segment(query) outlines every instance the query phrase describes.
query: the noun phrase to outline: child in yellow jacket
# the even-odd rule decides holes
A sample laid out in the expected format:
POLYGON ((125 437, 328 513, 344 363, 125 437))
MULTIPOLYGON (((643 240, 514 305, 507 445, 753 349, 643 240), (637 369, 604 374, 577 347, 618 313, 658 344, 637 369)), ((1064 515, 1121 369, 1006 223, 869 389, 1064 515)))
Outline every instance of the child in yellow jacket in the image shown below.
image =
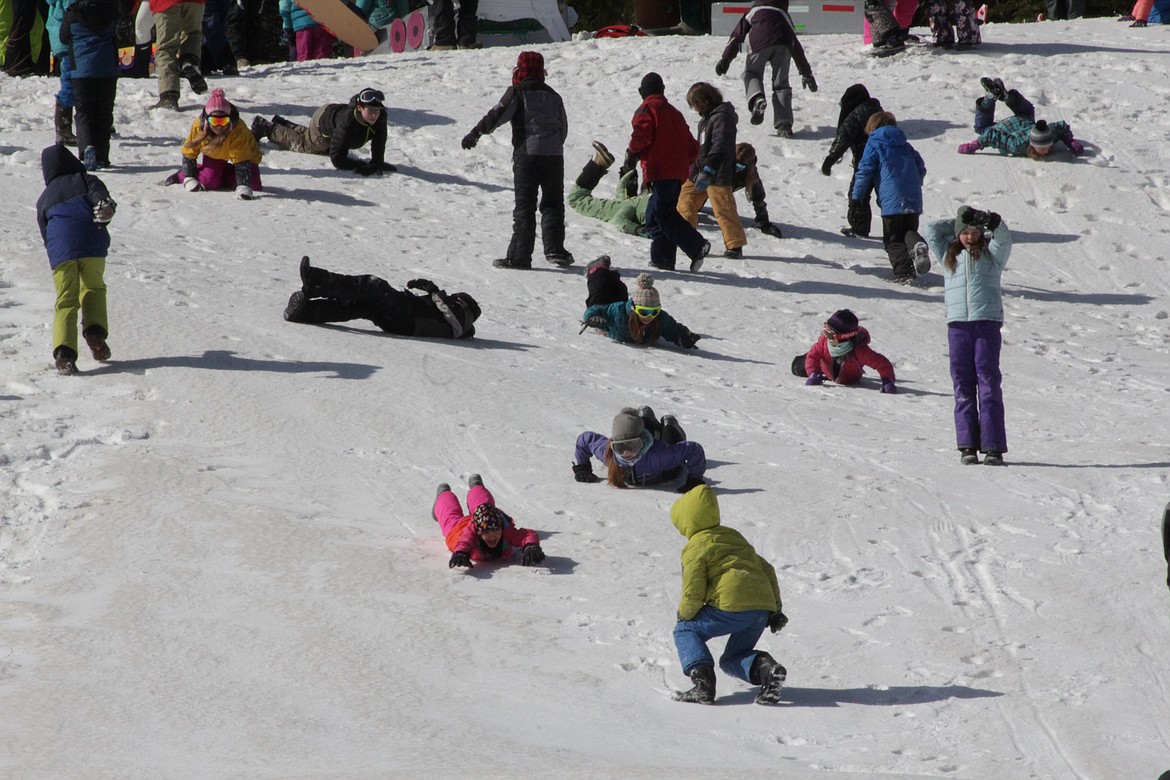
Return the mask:
POLYGON ((257 140, 247 125, 241 122, 238 110, 226 98, 223 89, 215 88, 202 113, 193 123, 181 150, 183 158, 182 169, 163 180, 165 185, 182 183, 187 190, 193 192, 234 189, 241 199, 252 200, 254 191, 262 190, 258 165, 262 156, 257 140), (201 152, 203 156, 202 163, 197 162, 201 152))

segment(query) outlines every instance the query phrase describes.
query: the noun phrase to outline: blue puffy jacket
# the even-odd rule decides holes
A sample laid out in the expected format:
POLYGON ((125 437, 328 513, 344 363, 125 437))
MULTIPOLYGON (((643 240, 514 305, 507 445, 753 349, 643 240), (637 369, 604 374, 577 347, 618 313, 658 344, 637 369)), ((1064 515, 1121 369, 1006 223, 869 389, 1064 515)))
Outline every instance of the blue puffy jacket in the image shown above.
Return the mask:
POLYGON ((868 200, 871 189, 877 188, 879 205, 883 216, 890 216, 902 214, 921 214, 923 210, 922 184, 926 173, 926 167, 920 154, 909 144, 903 131, 895 126, 883 126, 870 134, 858 165, 853 189, 850 196, 852 200, 868 200))
POLYGON ((279 0, 279 12, 285 29, 291 29, 297 31, 320 26, 313 17, 293 0, 279 0))
POLYGON ((42 151, 42 170, 46 187, 36 204, 38 225, 47 251, 51 269, 73 259, 107 256, 110 240, 106 225, 94 222, 94 207, 101 200, 109 197, 109 192, 100 179, 87 173, 82 163, 63 145, 53 145, 42 151))
POLYGON ((116 24, 119 14, 119 0, 76 0, 65 10, 60 31, 61 42, 66 46, 71 63, 71 77, 75 79, 90 78, 117 78, 120 74, 116 33, 116 24))
MULTIPOLYGON (((701 478, 706 471, 705 453, 701 445, 695 442, 684 441, 673 444, 666 444, 659 440, 654 440, 634 465, 624 469, 624 478, 628 485, 649 485, 674 480, 684 475, 689 478, 701 478)), ((576 442, 574 463, 578 465, 589 464, 591 455, 606 463, 606 450, 610 438, 598 433, 587 431, 579 435, 576 442)))
POLYGON ((972 261, 970 254, 965 248, 956 255, 956 270, 950 271, 943 261, 949 246, 955 238, 955 219, 934 220, 927 225, 924 238, 940 262, 940 269, 944 279, 947 322, 1003 321, 1003 309, 1001 287, 1001 276, 1011 253, 1012 239, 1006 223, 1002 222, 992 233, 987 249, 977 261, 972 261))

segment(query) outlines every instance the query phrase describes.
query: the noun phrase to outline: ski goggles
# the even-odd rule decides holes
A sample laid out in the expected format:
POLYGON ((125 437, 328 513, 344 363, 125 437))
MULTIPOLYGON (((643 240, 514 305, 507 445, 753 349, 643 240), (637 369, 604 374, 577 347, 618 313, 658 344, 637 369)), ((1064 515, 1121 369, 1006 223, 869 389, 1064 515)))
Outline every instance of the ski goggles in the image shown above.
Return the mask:
POLYGON ((380 90, 368 88, 361 91, 358 96, 357 102, 362 106, 380 108, 384 108, 384 93, 380 90))
POLYGON ((231 117, 226 115, 212 114, 207 117, 207 123, 214 127, 227 127, 231 122, 231 117))
POLYGON ((635 313, 640 317, 646 319, 653 319, 661 313, 662 307, 660 306, 636 306, 633 307, 635 313))
POLYGON ((638 456, 644 446, 644 442, 641 436, 631 439, 615 441, 611 441, 611 445, 615 454, 626 460, 632 460, 638 456))
POLYGON ((823 326, 823 332, 827 339, 831 341, 845 341, 850 339, 857 335, 858 331, 855 330, 850 332, 840 333, 834 331, 826 322, 823 326))

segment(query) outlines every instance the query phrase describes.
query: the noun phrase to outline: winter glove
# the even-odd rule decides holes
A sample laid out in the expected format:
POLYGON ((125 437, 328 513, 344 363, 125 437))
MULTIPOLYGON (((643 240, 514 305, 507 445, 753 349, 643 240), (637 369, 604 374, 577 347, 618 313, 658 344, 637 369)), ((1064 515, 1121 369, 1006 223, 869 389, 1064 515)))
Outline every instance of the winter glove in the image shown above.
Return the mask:
POLYGON ((184 185, 185 189, 190 192, 200 192, 204 190, 204 188, 197 178, 185 178, 184 185))
POLYGON ((824 374, 820 372, 813 372, 808 378, 805 383, 806 386, 818 386, 823 384, 826 378, 824 374))
POLYGON ((584 324, 589 327, 597 328, 603 330, 607 330, 609 326, 609 322, 604 315, 593 315, 585 320, 584 324))
POLYGON ((100 200, 93 209, 93 213, 94 221, 99 224, 106 224, 111 221, 115 213, 117 204, 113 199, 108 197, 100 200))
POLYGON ((883 380, 881 384, 881 393, 886 394, 897 394, 897 389, 894 380, 883 380))
POLYGON ((715 65, 715 71, 717 76, 724 76, 728 72, 730 65, 730 61, 722 59, 715 65))
POLYGON ((575 481, 582 483, 587 483, 592 484, 601 480, 593 473, 589 464, 574 464, 572 468, 575 481))
POLYGON ((696 487, 706 484, 704 480, 698 477, 691 476, 677 489, 676 493, 684 494, 696 487))
POLYGON ((701 171, 696 176, 693 183, 695 191, 702 192, 706 190, 711 183, 716 173, 715 169, 705 165, 701 171))
POLYGON ((788 619, 781 610, 777 610, 776 612, 772 613, 768 623, 768 627, 772 633, 778 633, 787 625, 788 619))
POLYGON ((701 337, 700 335, 688 331, 679 338, 679 345, 687 349, 697 349, 697 342, 701 337))
POLYGON ((979 141, 975 140, 967 143, 960 144, 958 148, 958 154, 973 154, 980 150, 982 147, 979 141))
POLYGON ((1085 152, 1083 144, 1074 138, 1070 132, 1062 139, 1066 145, 1075 156, 1080 156, 1085 152))
POLYGON ((776 238, 782 238, 782 231, 778 226, 768 221, 759 222, 758 219, 756 225, 760 231, 766 235, 772 236, 776 238))
POLYGON ((524 566, 533 566, 542 562, 546 557, 539 544, 528 544, 523 548, 521 558, 521 564, 524 566))
POLYGON ((832 157, 826 157, 822 164, 821 169, 822 174, 826 176, 830 176, 832 167, 835 163, 832 157))
POLYGON ((388 173, 396 173, 398 170, 396 166, 390 163, 385 162, 375 163, 371 162, 372 165, 377 168, 378 171, 388 173))
POLYGON ((813 93, 817 92, 818 86, 814 77, 811 73, 802 77, 802 86, 809 91, 813 93))
POLYGON ((439 293, 441 291, 436 284, 427 279, 420 278, 411 280, 406 283, 406 288, 421 290, 429 294, 439 293))
POLYGON ((461 145, 464 150, 470 150, 476 146, 480 137, 479 133, 475 131, 472 131, 465 136, 461 141, 461 145))
POLYGON ((235 190, 237 197, 243 200, 251 200, 254 198, 254 194, 251 188, 247 185, 238 185, 235 190))
POLYGON ((993 231, 999 226, 1002 221, 1001 216, 994 212, 980 210, 967 206, 963 206, 958 210, 957 215, 962 223, 969 226, 986 227, 988 231, 993 231))
POLYGON ((363 177, 368 177, 374 175, 380 176, 382 172, 377 166, 370 162, 360 162, 354 167, 354 171, 363 177))
POLYGON ((474 567, 467 552, 457 551, 452 554, 449 563, 449 568, 453 568, 460 567, 470 569, 474 567))

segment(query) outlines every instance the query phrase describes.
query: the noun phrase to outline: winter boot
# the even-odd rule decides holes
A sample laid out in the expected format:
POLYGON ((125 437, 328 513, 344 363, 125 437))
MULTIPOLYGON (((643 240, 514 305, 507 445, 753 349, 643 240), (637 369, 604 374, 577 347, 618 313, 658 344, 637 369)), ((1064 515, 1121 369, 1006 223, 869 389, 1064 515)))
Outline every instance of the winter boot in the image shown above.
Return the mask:
POLYGON ((731 259, 743 259, 743 253, 741 248, 728 248, 723 252, 723 257, 731 259))
POLYGON ((694 684, 693 688, 687 691, 676 692, 673 697, 675 701, 706 704, 710 704, 714 702, 716 684, 714 668, 710 666, 701 666, 693 669, 690 673, 690 678, 694 684))
POLYGON ((591 192, 598 185, 602 178, 606 173, 608 169, 598 164, 595 159, 587 162, 578 176, 575 183, 579 187, 591 192))
POLYGON ((105 362, 109 360, 112 353, 105 339, 107 335, 106 331, 99 326, 95 325, 85 329, 83 336, 87 344, 90 349, 94 360, 100 362, 105 362))
POLYGON ((984 465, 993 466, 1003 466, 1004 462, 1002 452, 995 450, 990 450, 985 454, 984 461, 984 465))
POLYGON ((285 320, 291 322, 302 322, 307 321, 305 318, 309 304, 309 300, 303 291, 295 291, 290 297, 283 315, 285 320))
POLYGON ((763 95, 758 95, 749 108, 751 113, 750 120, 751 124, 756 125, 762 124, 765 117, 767 102, 763 95))
POLYGON ((662 424, 657 417, 651 407, 647 406, 641 406, 638 410, 638 415, 642 420, 646 430, 650 432, 655 439, 659 439, 662 431, 662 424))
POLYGON ((483 479, 478 473, 474 473, 469 476, 468 485, 469 489, 479 486, 482 487, 483 485, 483 479))
POLYGON ((252 133, 258 142, 259 141, 271 137, 273 127, 273 123, 261 116, 256 116, 253 121, 250 128, 252 133))
POLYGON ((783 685, 786 679, 786 669, 766 652, 759 652, 754 660, 749 673, 750 681, 754 684, 762 686, 755 700, 757 704, 779 704, 783 685))
POLYGON ((598 269, 609 269, 611 266, 611 258, 607 255, 602 255, 587 264, 584 271, 586 278, 598 269))
POLYGON ((792 138, 794 134, 792 125, 789 123, 781 123, 775 126, 775 134, 781 138, 792 138))
POLYGON ((674 415, 664 415, 661 421, 663 428, 661 439, 666 445, 675 444, 686 440, 686 436, 685 431, 674 415))
POLYGON ((207 83, 200 70, 199 65, 194 58, 187 58, 181 63, 179 71, 180 77, 188 81, 193 92, 198 95, 204 94, 207 90, 207 83))
POLYGON ((1006 101, 1007 93, 1004 83, 1001 79, 988 77, 983 77, 979 80, 981 85, 991 98, 1001 101, 1006 101))
POLYGON ((54 352, 55 366, 58 374, 62 376, 71 376, 77 373, 76 361, 77 355, 76 351, 63 345, 56 348, 54 352))
POLYGON ((99 166, 96 149, 93 145, 85 147, 83 152, 81 158, 85 170, 91 172, 97 170, 99 166))
POLYGON ((178 101, 179 97, 179 91, 169 91, 160 92, 158 101, 153 105, 148 108, 148 110, 165 109, 176 111, 180 110, 179 109, 178 101))
POLYGON ((975 448, 960 448, 961 458, 961 463, 964 465, 975 465, 979 463, 978 455, 975 448))
POLYGON ((915 244, 912 251, 913 261, 916 274, 921 275, 925 274, 930 270, 931 264, 929 246, 923 241, 915 244))
POLYGON ((614 163, 615 159, 614 155, 608 151, 602 142, 596 140, 591 143, 595 150, 594 161, 600 167, 607 169, 614 163))
POLYGON ((294 127, 296 124, 279 115, 275 115, 270 122, 274 125, 279 125, 285 127, 294 127))
POLYGON ((573 264, 576 258, 568 251, 563 249, 546 253, 545 256, 546 261, 558 267, 565 268, 573 264))
POLYGON ((61 145, 72 146, 78 142, 73 130, 73 108, 64 106, 58 101, 55 106, 54 123, 56 139, 56 143, 61 145))
POLYGON ((327 281, 328 271, 311 267, 309 256, 303 256, 300 263, 299 272, 302 283, 302 291, 307 298, 323 297, 322 288, 327 281))

